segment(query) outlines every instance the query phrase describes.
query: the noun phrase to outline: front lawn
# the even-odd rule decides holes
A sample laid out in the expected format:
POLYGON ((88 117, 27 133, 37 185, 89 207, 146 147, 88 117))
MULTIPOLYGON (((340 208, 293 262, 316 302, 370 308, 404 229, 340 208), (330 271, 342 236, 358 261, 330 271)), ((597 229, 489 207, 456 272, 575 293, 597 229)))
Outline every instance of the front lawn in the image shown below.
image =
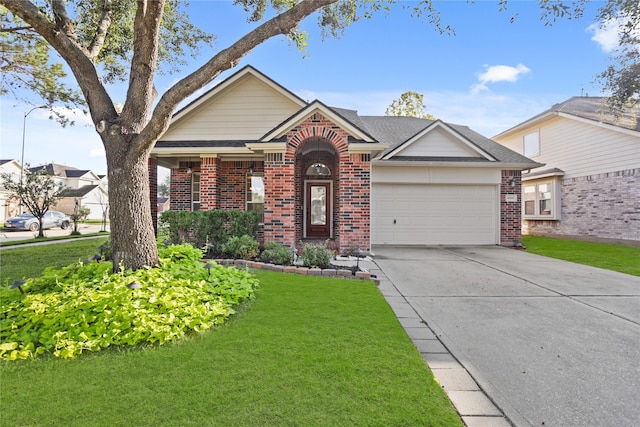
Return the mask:
MULTIPOLYGON (((168 426, 211 425, 390 426, 462 426, 459 417, 373 282, 301 276, 256 270, 260 285, 256 297, 225 325, 170 345, 118 348, 67 360, 48 358, 0 363, 2 380, 0 426, 64 425, 101 426, 105 425, 168 426)), ((48 247, 47 251, 63 252, 66 242, 48 247)), ((3 253, 3 265, 12 250, 3 253)))
POLYGON ((638 247, 560 239, 538 236, 532 236, 524 235, 523 244, 528 252, 550 257, 620 272, 640 277, 640 247, 638 247))

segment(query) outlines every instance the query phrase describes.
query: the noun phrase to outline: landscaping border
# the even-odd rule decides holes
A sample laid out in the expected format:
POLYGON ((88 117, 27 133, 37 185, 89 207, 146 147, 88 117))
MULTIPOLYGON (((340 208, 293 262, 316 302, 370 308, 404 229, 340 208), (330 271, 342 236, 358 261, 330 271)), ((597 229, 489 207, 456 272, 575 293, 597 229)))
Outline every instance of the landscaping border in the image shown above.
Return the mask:
POLYGON ((202 262, 212 261, 225 266, 240 266, 257 269, 261 269, 279 272, 303 275, 332 277, 349 279, 366 280, 373 280, 377 282, 376 278, 366 271, 359 271, 353 274, 351 270, 345 269, 323 268, 311 268, 293 265, 287 266, 265 263, 259 261, 255 261, 236 259, 203 259, 202 262))

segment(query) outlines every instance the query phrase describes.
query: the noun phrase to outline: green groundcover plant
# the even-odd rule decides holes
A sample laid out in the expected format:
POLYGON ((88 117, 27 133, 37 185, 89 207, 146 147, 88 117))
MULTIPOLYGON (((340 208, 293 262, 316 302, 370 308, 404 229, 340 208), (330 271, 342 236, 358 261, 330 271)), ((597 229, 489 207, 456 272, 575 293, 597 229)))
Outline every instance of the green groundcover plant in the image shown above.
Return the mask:
POLYGON ((52 354, 57 357, 72 358, 86 351, 98 351, 111 346, 164 343, 182 338, 189 333, 203 331, 223 323, 234 311, 235 306, 253 297, 259 281, 247 272, 210 263, 208 270, 201 261, 202 252, 189 245, 158 247, 161 259, 159 267, 114 273, 110 262, 77 263, 60 269, 47 268, 41 277, 27 280, 22 286, 24 293, 4 286, 0 287, 0 357, 7 360, 32 358, 42 354, 52 354))

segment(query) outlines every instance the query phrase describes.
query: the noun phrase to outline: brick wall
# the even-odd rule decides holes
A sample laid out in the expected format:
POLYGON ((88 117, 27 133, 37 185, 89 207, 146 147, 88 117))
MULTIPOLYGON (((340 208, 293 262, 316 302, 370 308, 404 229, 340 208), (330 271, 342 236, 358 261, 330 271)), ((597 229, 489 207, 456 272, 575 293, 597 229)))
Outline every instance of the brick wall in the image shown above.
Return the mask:
POLYGON ((561 185, 561 219, 557 221, 543 220, 539 221, 525 220, 523 226, 524 234, 541 235, 558 235, 597 241, 640 241, 640 169, 635 169, 585 176, 562 180, 561 185))
POLYGON ((522 228, 521 213, 521 171, 517 170, 503 170, 502 174, 500 190, 500 244, 506 246, 520 246, 522 241, 521 232, 522 228), (508 197, 512 198, 515 197, 515 201, 507 201, 508 197))
POLYGON ((367 252, 370 248, 370 164, 368 156, 358 154, 341 153, 340 182, 340 194, 339 201, 340 205, 338 227, 340 239, 340 248, 357 247, 367 252))
POLYGON ((265 162, 265 218, 264 235, 265 241, 277 241, 293 246, 304 237, 304 179, 318 179, 318 177, 307 177, 305 173, 308 166, 317 161, 325 163, 331 170, 332 174, 334 199, 332 209, 334 246, 343 249, 349 246, 359 246, 363 249, 369 249, 370 177, 370 165, 368 157, 348 154, 348 134, 322 115, 317 112, 287 134, 287 148, 283 162, 275 163, 265 162), (300 150, 307 144, 320 144, 330 144, 335 154, 324 151, 312 151, 303 156, 300 150))
POLYGON ((214 157, 210 157, 206 158, 201 158, 200 169, 200 209, 207 210, 215 209, 219 206, 218 187, 218 159, 214 157))
POLYGON ((191 173, 200 171, 200 163, 194 163, 180 162, 178 168, 172 168, 170 178, 170 205, 172 210, 191 210, 191 173), (188 166, 192 166, 190 172, 188 166))

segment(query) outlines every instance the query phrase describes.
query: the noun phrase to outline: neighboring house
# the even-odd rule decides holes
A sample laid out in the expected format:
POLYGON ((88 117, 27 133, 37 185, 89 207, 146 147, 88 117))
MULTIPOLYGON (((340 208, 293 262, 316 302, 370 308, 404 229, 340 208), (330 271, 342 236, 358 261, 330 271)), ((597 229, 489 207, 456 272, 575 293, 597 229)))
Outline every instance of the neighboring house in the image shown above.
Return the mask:
MULTIPOLYGON (((3 224, 6 219, 19 214, 19 198, 4 188, 0 181, 0 220, 3 224)), ((6 174, 10 175, 15 182, 19 182, 22 168, 19 162, 15 160, 0 160, 0 176, 6 174)))
POLYGON ((640 243, 640 126, 638 122, 640 107, 617 119, 606 112, 605 97, 574 97, 522 123, 493 137, 495 141, 540 163, 545 163, 544 167, 523 175, 523 233, 527 234, 563 236, 587 240, 618 241, 634 244, 640 243))
POLYGON ((170 209, 170 199, 167 197, 157 197, 157 213, 159 214, 165 211, 170 209))
POLYGON ((103 213, 108 209, 108 198, 106 177, 97 175, 92 170, 83 170, 68 166, 51 163, 28 169, 33 172, 44 169, 53 177, 54 181, 67 187, 56 205, 55 209, 70 215, 74 213, 76 202, 78 203, 78 207, 85 207, 90 209, 89 219, 103 220, 103 213))
POLYGON ((173 210, 224 209, 255 210, 263 214, 262 239, 292 245, 307 241, 327 241, 335 249, 354 247, 369 251, 372 244, 434 245, 443 244, 519 245, 521 240, 520 174, 522 169, 531 169, 541 165, 484 137, 464 126, 429 120, 404 117, 359 116, 356 111, 330 107, 319 101, 307 102, 248 65, 220 83, 175 114, 169 128, 153 148, 149 162, 152 208, 156 207, 157 165, 171 169, 170 203, 173 210))

